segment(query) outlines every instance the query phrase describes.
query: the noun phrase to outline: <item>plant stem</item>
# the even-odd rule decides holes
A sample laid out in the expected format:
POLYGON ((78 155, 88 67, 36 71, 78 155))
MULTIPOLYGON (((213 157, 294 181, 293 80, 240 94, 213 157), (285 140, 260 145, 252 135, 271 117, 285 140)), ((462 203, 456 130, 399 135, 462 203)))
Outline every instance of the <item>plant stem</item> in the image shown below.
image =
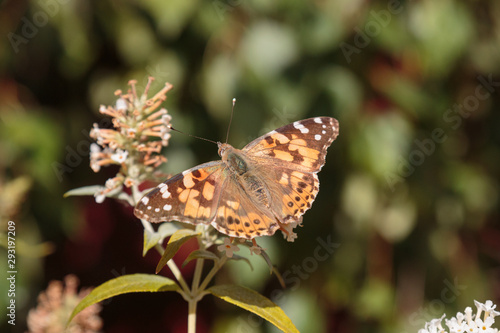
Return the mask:
POLYGON ((166 263, 176 278, 183 289, 187 292, 189 292, 189 287, 185 281, 179 269, 173 260, 173 258, 166 263))
POLYGON ((214 265, 214 266, 210 272, 207 275, 203 281, 199 289, 199 290, 204 291, 209 283, 218 271, 224 264, 227 260, 228 258, 225 254, 218 263, 214 265))
POLYGON ((195 333, 196 331, 196 311, 198 299, 194 298, 195 299, 190 299, 188 303, 188 333, 195 333))
MULTIPOLYGON (((173 258, 166 263, 172 272, 186 294, 190 294, 190 289, 183 277, 179 269, 173 260, 173 258)), ((140 200, 141 194, 139 190, 137 185, 132 185, 132 196, 135 204, 140 200)), ((150 222, 143 219, 140 220, 146 230, 153 233, 155 232, 150 222)), ((156 244, 155 248, 159 253, 161 257, 165 250, 161 244, 156 244)))
MULTIPOLYGON (((186 294, 190 294, 190 289, 183 277, 182 274, 179 269, 175 263, 173 259, 172 259, 167 262, 168 266, 179 283, 182 288, 186 293, 186 294)), ((161 254, 159 255, 163 255, 164 251, 164 247, 159 244, 156 244, 155 249, 161 254)))
MULTIPOLYGON (((198 301, 206 294, 204 291, 208 284, 219 269, 220 269, 227 259, 227 257, 223 257, 217 265, 216 264, 205 278, 200 287, 200 282, 204 263, 204 259, 197 259, 191 289, 189 287, 183 277, 178 267, 172 259, 167 262, 169 268, 177 280, 183 290, 181 293, 188 303, 188 333, 196 333, 196 310, 198 301)), ((140 193, 137 186, 132 186, 132 199, 134 206, 140 199, 140 193)), ((150 222, 145 220, 141 219, 144 229, 152 233, 155 232, 150 222)), ((155 248, 162 256, 165 250, 161 244, 156 244, 155 248)), ((203 246, 199 242, 200 250, 203 246)))
POLYGON ((134 206, 141 198, 141 193, 140 193, 138 185, 136 184, 131 187, 132 197, 134 202, 134 206))
POLYGON ((192 285, 192 291, 194 297, 196 293, 197 295, 199 284, 200 286, 200 281, 203 268, 204 260, 205 259, 197 259, 196 261, 196 265, 195 269, 194 274, 192 285))
POLYGON ((150 232, 153 233, 155 232, 150 222, 143 219, 141 219, 141 222, 144 228, 145 229, 150 232))

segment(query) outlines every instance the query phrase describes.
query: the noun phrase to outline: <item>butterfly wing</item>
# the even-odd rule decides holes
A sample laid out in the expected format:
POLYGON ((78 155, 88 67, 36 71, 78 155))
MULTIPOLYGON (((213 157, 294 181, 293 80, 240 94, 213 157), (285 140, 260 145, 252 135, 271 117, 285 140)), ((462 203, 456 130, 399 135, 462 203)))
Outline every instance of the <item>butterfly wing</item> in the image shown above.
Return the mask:
POLYGON ((258 236, 273 235, 279 226, 273 213, 267 208, 253 202, 248 195, 239 184, 238 180, 229 175, 223 185, 224 189, 220 196, 215 216, 212 222, 212 226, 220 232, 230 236, 251 239, 258 236))
POLYGON ((224 174, 225 164, 221 161, 215 161, 199 165, 174 176, 158 186, 144 196, 135 207, 134 214, 139 218, 153 222, 172 221, 174 220, 193 224, 204 223, 210 223, 216 212, 216 203, 218 202, 221 192, 221 188, 220 183, 225 181, 224 174))
POLYGON ((328 117, 316 117, 295 122, 277 129, 254 140, 243 149, 256 166, 266 166, 256 168, 257 172, 269 188, 273 200, 272 209, 282 223, 300 222, 302 216, 311 206, 319 190, 319 182, 317 174, 325 163, 327 149, 339 134, 338 120, 328 117))
POLYGON ((279 167, 311 173, 320 171, 321 167, 324 166, 327 149, 338 135, 339 131, 338 121, 330 117, 316 117, 294 122, 284 126, 268 133, 256 139, 242 149, 261 163, 270 163, 279 167))

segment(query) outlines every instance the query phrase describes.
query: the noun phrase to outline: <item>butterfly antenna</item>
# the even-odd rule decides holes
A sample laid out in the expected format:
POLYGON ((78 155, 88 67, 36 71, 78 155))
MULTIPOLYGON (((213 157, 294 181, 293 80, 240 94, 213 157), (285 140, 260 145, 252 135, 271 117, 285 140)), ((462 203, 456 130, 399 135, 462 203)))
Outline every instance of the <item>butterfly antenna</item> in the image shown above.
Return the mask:
POLYGON ((226 143, 228 142, 229 132, 232 121, 234 111, 234 107, 236 102, 236 98, 233 98, 232 103, 233 103, 232 108, 230 120, 228 127, 226 138, 226 143))
POLYGON ((167 126, 173 131, 189 136, 194 138, 199 139, 210 142, 216 144, 218 143, 215 141, 200 137, 186 133, 183 132, 174 128, 170 125, 167 126))

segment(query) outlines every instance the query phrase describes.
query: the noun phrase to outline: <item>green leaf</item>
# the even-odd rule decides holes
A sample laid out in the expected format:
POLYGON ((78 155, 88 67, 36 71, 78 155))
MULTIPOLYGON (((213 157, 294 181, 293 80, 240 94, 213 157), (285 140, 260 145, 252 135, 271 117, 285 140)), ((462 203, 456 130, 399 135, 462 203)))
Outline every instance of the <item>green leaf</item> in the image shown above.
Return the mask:
POLYGON ((145 228, 144 233, 144 237, 143 256, 145 256, 147 252, 157 244, 162 243, 164 239, 170 236, 176 232, 180 228, 172 223, 164 223, 159 226, 158 231, 154 232, 147 231, 145 228))
POLYGON ((100 185, 93 185, 91 186, 87 186, 74 189, 71 190, 67 192, 62 196, 65 198, 71 196, 94 196, 94 194, 98 191, 102 190, 104 187, 100 185))
POLYGON ((76 315, 87 307, 117 295, 136 292, 155 292, 176 291, 180 290, 179 286, 171 279, 161 276, 149 274, 134 274, 130 275, 124 275, 108 281, 92 290, 90 294, 83 298, 73 311, 68 321, 68 325, 76 315))
POLYGON ((180 230, 180 227, 174 223, 168 222, 166 223, 164 223, 159 226, 157 233, 159 233, 161 237, 161 241, 166 238, 172 235, 177 231, 180 230))
POLYGON ((284 332, 299 332, 290 319, 283 311, 280 307, 267 298, 252 290, 241 286, 233 285, 217 285, 206 290, 215 296, 220 298, 229 303, 231 303, 255 314, 265 319, 284 332))
POLYGON ((153 232, 149 231, 146 229, 144 229, 144 236, 143 253, 143 257, 145 256, 148 251, 152 248, 159 242, 161 238, 160 234, 154 231, 153 232))
POLYGON ((209 251, 201 250, 197 250, 190 253, 190 254, 186 259, 182 265, 182 267, 183 267, 192 260, 195 259, 206 259, 215 261, 216 264, 220 259, 218 256, 213 253, 209 251))
MULTIPOLYGON (((105 187, 100 185, 95 185, 91 186, 87 186, 74 189, 67 192, 62 196, 65 198, 71 196, 94 196, 97 192, 105 189, 105 187)), ((122 186, 113 189, 109 192, 105 194, 105 198, 113 198, 125 201, 132 205, 131 196, 124 192, 122 186)))
POLYGON ((164 253, 158 264, 156 268, 156 272, 157 274, 167 263, 170 259, 172 259, 182 245, 190 239, 201 234, 189 229, 182 229, 175 232, 170 238, 164 253))

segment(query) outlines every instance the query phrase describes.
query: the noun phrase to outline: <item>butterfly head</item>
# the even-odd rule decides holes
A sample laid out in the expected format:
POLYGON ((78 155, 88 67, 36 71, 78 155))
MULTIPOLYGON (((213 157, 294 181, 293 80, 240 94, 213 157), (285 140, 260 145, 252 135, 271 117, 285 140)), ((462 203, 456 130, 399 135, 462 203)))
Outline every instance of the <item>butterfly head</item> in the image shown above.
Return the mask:
POLYGON ((217 142, 218 146, 218 153, 220 157, 224 160, 227 155, 229 150, 233 149, 233 147, 229 144, 225 143, 217 142))

